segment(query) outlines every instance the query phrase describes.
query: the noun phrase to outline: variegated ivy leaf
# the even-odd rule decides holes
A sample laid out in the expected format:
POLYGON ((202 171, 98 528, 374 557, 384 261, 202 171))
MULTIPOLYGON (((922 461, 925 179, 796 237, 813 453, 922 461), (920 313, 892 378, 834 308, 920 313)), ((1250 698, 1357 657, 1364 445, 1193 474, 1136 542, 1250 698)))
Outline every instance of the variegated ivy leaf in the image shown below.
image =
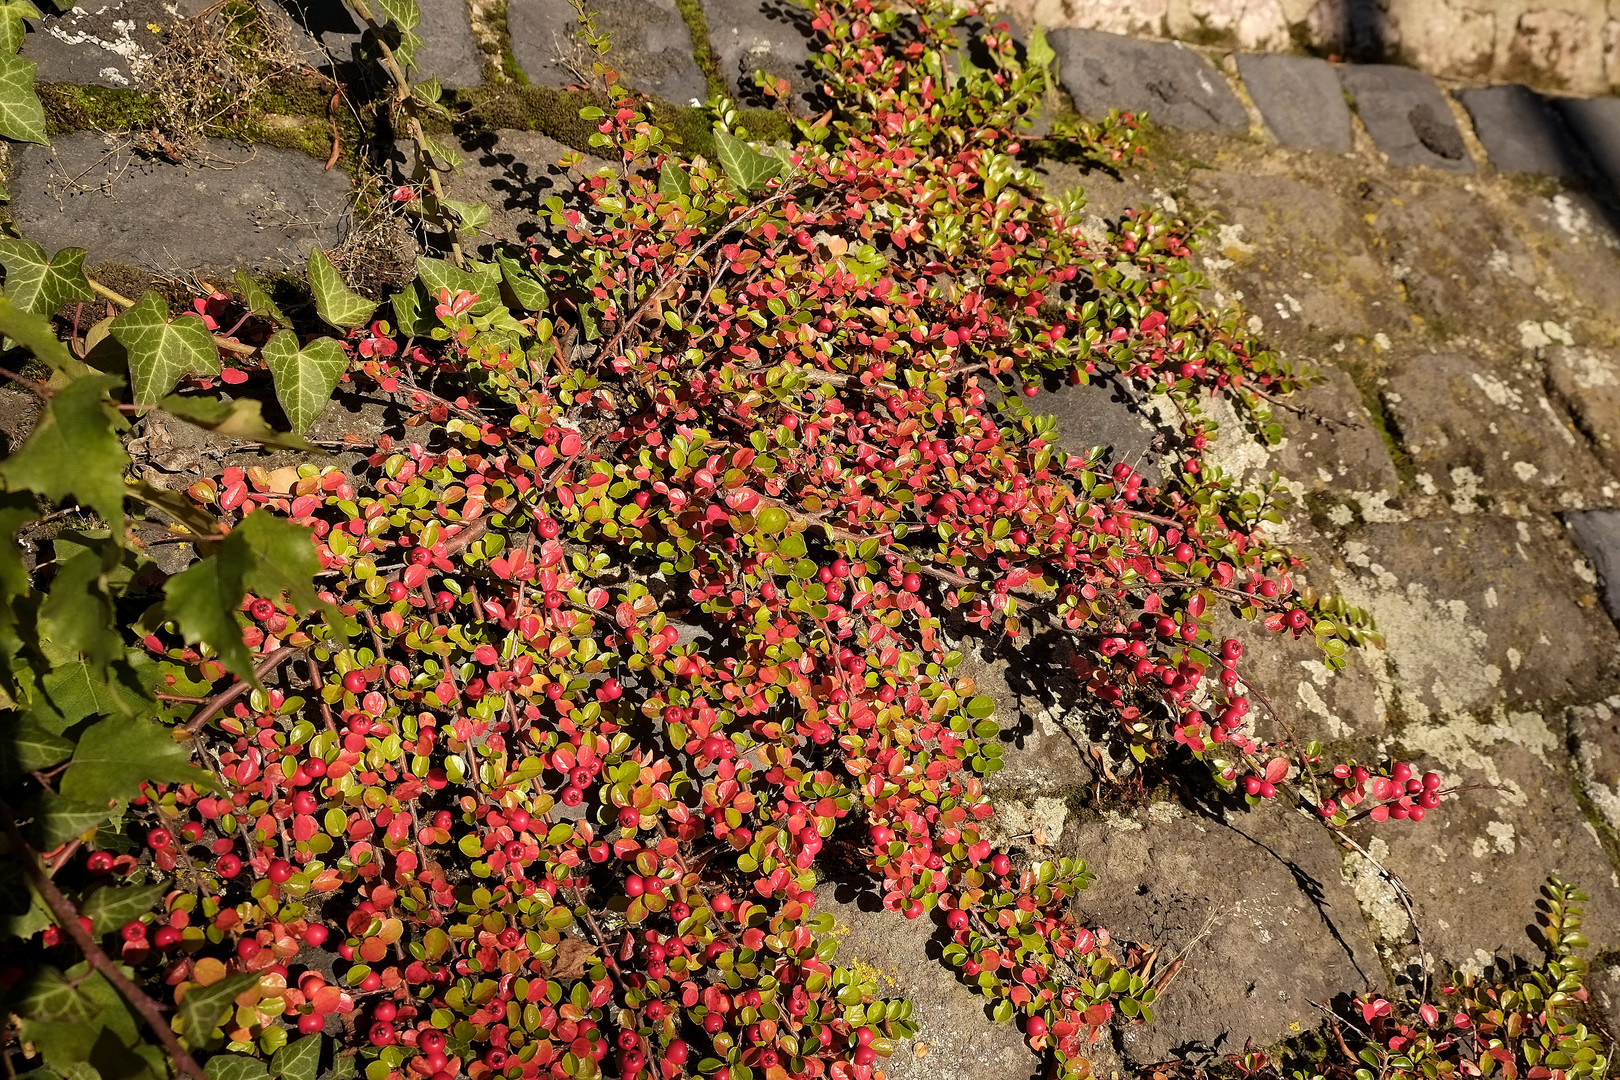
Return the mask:
POLYGON ((0 238, 0 262, 6 269, 4 293, 18 308, 40 315, 52 315, 64 303, 71 301, 88 301, 95 298, 82 269, 87 252, 77 247, 64 248, 53 257, 48 257, 40 244, 30 239, 0 238))
POLYGON ((41 18, 41 11, 29 0, 3 0, 0 4, 0 53, 7 55, 16 54, 21 47, 26 31, 24 18, 41 18))
POLYGON ((341 345, 331 338, 318 338, 302 349, 298 347, 296 333, 284 329, 272 336, 262 349, 264 360, 273 377, 277 398, 289 420, 294 434, 303 435, 325 407, 348 365, 348 357, 341 345))
POLYGON ((364 325, 375 310, 376 304, 350 290, 328 257, 318 247, 311 251, 308 264, 308 276, 319 316, 327 323, 339 329, 348 329, 364 325))
POLYGON ((36 67, 34 62, 15 55, 0 57, 0 135, 18 141, 46 144, 48 140, 43 107, 34 88, 36 67))
POLYGON ((421 23, 421 14, 416 0, 377 0, 378 4, 388 21, 402 30, 412 30, 421 23))
POLYGON ((723 131, 715 130, 714 137, 718 156, 723 169, 738 194, 754 192, 761 189, 768 180, 782 172, 783 163, 780 159, 754 151, 745 141, 723 131))
POLYGON ((221 368, 218 354, 207 326, 198 314, 186 313, 171 321, 167 304, 158 292, 150 289, 136 304, 114 320, 109 332, 126 350, 135 405, 153 405, 170 392, 184 375, 217 375, 221 368))
POLYGON ((235 278, 243 303, 255 314, 268 319, 284 327, 291 326, 291 322, 279 308, 266 290, 253 278, 244 271, 237 269, 235 278))

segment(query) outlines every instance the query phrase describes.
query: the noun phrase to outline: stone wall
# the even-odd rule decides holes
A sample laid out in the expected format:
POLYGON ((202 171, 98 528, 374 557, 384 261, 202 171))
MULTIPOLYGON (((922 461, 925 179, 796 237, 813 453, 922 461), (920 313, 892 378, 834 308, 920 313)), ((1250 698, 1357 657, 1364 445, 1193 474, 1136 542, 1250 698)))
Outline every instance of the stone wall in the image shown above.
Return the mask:
POLYGON ((1078 27, 1162 37, 1262 51, 1300 50, 1366 62, 1387 60, 1404 63, 1447 78, 1518 82, 1574 93, 1603 93, 1620 84, 1620 0, 1011 0, 1010 9, 1019 19, 1050 27, 1078 27))

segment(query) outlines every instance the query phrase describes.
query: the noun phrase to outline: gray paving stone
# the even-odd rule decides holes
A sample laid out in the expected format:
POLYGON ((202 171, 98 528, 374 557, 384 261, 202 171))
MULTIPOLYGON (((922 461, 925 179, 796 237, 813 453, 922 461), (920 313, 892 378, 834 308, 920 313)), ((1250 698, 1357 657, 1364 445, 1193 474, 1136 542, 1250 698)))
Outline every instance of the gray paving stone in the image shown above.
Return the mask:
POLYGON ((162 0, 115 0, 74 6, 67 11, 28 21, 31 31, 25 39, 20 55, 37 63, 36 81, 124 88, 134 86, 138 80, 134 69, 161 44, 160 32, 178 19, 171 9, 184 16, 195 12, 197 4, 166 5, 162 0))
POLYGON ((1555 99, 1554 104, 1574 140, 1586 153, 1601 174, 1615 187, 1620 188, 1620 99, 1612 98, 1579 99, 1574 98, 1555 99))
POLYGON ((58 137, 51 146, 24 146, 15 151, 10 209, 19 231, 53 252, 65 246, 87 247, 90 263, 118 262, 162 270, 220 269, 239 266, 261 271, 301 266, 315 242, 329 247, 340 239, 351 187, 342 171, 326 172, 315 159, 292 151, 208 139, 200 166, 186 167, 137 158, 128 150, 112 150, 99 133, 81 132, 58 137))
POLYGON ((1540 95, 1520 84, 1463 90, 1458 96, 1470 115, 1475 132, 1485 149, 1491 164, 1503 172, 1540 174, 1568 178, 1580 173, 1576 151, 1562 122, 1540 95))
POLYGON ((785 0, 702 0, 713 47, 717 55, 722 76, 743 104, 765 104, 755 85, 755 71, 762 70, 789 81, 802 105, 818 85, 808 66, 810 29, 808 13, 785 0))
MULTIPOLYGON (((629 88, 682 104, 708 98, 706 81, 694 61, 692 35, 672 0, 595 0, 597 30, 608 34, 613 44, 606 58, 629 88)), ((557 88, 581 82, 581 76, 564 61, 572 60, 586 76, 591 72, 591 60, 574 40, 577 18, 567 0, 510 0, 507 18, 514 56, 526 75, 536 83, 557 88)))
MULTIPOLYGON (((425 40, 416 57, 415 74, 420 77, 436 76, 447 89, 477 86, 482 78, 482 56, 471 31, 465 0, 418 0, 422 18, 416 33, 425 40)), ((360 62, 361 26, 341 0, 279 0, 302 33, 295 34, 294 46, 316 66, 331 73, 336 67, 360 62)))
POLYGON ((1563 519, 1575 544, 1596 569, 1601 581, 1603 601, 1612 618, 1620 622, 1620 509, 1603 509, 1565 512, 1563 519))
POLYGON ((1339 74, 1372 138, 1393 165, 1424 166, 1460 173, 1472 173, 1475 168, 1441 91, 1429 76, 1412 69, 1390 65, 1363 65, 1342 67, 1339 74))
POLYGON ((1340 82, 1331 65, 1319 58, 1278 54, 1240 53, 1237 57, 1238 72, 1271 132, 1283 146, 1297 149, 1348 152, 1352 146, 1350 118, 1340 82))
POLYGON ((1077 29, 1062 29, 1051 32, 1050 41, 1060 60, 1061 81, 1082 114, 1096 116, 1114 109, 1148 113, 1152 119, 1167 126, 1189 130, 1234 133, 1248 130, 1247 114, 1222 76, 1199 53, 1174 43, 1143 41, 1105 32, 1077 29))

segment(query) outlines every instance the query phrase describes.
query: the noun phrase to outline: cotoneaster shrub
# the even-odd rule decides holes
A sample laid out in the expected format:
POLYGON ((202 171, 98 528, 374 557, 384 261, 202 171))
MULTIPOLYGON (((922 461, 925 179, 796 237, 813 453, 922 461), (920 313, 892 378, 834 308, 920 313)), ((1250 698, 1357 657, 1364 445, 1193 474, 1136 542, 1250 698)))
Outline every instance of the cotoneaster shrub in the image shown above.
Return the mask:
MULTIPOLYGON (((1160 212, 1133 214, 1101 240, 1081 231, 1079 196, 1047 201, 1022 156, 1029 121, 1045 93, 1050 50, 980 25, 981 65, 970 64, 955 33, 972 12, 933 1, 905 9, 862 1, 816 7, 825 111, 785 146, 752 146, 726 101, 714 103, 717 162, 686 158, 608 75, 613 111, 587 110, 608 161, 548 204, 548 240, 492 261, 428 259, 386 309, 348 290, 321 252, 309 264, 320 328, 288 318, 250 278, 174 320, 154 292, 135 303, 83 278, 82 257, 9 248, 7 296, 33 281, 28 310, 0 304, 0 328, 52 369, 35 434, 2 465, 8 529, 22 539, 69 513, 85 528, 4 564, 12 779, 6 1001, 46 1080, 188 1072, 219 1080, 366 1075, 366 1080, 711 1076, 721 1080, 875 1077, 910 1014, 855 968, 841 966, 814 888, 834 852, 900 917, 934 921, 948 962, 1061 1073, 1083 1073, 1085 1048, 1113 1021, 1151 1020, 1154 993, 1076 913, 1084 861, 1016 859, 984 838, 1000 730, 944 635, 1062 636, 1088 695, 1137 759, 1197 758, 1224 789, 1306 801, 1334 829, 1356 818, 1420 820, 1442 797, 1439 777, 1323 760, 1316 744, 1263 740, 1252 726, 1238 643, 1210 636, 1221 607, 1317 642, 1330 664, 1373 635, 1364 614, 1296 588, 1297 559, 1265 537, 1279 511, 1271 490, 1244 490, 1204 459, 1216 429, 1199 404, 1220 394, 1261 437, 1277 437, 1263 404, 1302 377, 1196 298, 1187 227, 1160 212), (410 415, 354 472, 326 463, 226 469, 177 495, 123 482, 122 418, 156 408, 229 435, 273 443, 251 395, 271 389, 300 433, 343 377, 395 396, 410 415), (1107 376, 1181 416, 1156 487, 1125 462, 1060 450, 1052 424, 1021 403, 1040 381, 1107 376), (94 292, 128 310, 64 349, 36 317, 94 292), (166 581, 146 555, 172 540, 195 545, 202 560, 166 581), (193 392, 215 374, 245 397, 225 404, 193 392), (132 387, 96 370, 117 347, 132 387)), ((394 197, 434 221, 477 218, 440 203, 436 143, 422 133, 427 164, 394 197)), ((1060 135, 1104 163, 1134 154, 1133 121, 1119 117, 1060 135)), ((373 33, 406 42, 412 12, 382 4, 373 33)), ((393 65, 389 76, 423 116, 439 104, 393 65)))

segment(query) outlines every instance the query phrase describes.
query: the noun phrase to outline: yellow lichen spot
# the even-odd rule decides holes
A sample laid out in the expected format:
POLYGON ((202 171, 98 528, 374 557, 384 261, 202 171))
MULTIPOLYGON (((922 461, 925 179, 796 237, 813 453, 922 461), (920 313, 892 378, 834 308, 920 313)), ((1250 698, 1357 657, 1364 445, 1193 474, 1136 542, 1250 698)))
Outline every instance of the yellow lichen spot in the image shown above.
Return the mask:
POLYGON ((162 31, 162 27, 156 23, 149 22, 146 26, 147 29, 154 34, 160 34, 162 31))

